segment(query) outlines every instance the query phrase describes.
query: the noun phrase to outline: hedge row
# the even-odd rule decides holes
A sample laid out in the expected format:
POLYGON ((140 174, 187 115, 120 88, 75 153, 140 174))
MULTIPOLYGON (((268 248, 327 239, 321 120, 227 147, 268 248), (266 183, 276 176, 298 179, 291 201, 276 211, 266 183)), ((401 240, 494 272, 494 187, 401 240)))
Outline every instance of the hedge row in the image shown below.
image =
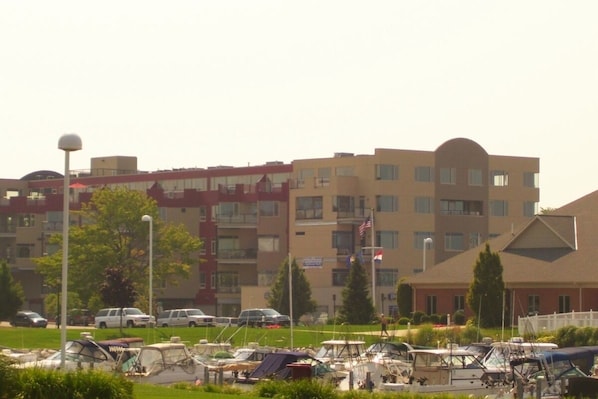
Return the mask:
POLYGON ((118 375, 114 375, 100 371, 81 371, 65 373, 60 371, 39 369, 35 368, 21 369, 13 368, 11 358, 0 356, 0 399, 18 399, 22 398, 31 399, 133 399, 133 383, 118 375))

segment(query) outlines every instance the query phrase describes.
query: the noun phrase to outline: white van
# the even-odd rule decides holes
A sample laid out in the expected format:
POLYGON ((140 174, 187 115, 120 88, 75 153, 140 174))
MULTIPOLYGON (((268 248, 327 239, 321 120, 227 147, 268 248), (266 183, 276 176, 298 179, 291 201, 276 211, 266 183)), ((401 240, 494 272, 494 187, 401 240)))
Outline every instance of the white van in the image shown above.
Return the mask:
POLYGON ((199 309, 172 309, 161 312, 158 316, 157 323, 158 327, 165 327, 186 326, 190 327, 207 326, 213 326, 214 322, 213 323, 214 316, 207 315, 199 309))

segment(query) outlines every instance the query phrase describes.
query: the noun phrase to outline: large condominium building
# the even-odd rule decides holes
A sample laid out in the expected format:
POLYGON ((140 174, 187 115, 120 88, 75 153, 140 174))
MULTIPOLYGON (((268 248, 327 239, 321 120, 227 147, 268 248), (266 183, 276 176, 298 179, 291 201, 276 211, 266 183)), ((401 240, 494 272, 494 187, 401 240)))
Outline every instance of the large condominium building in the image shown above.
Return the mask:
POLYGON ((534 216, 537 211, 539 162, 537 158, 511 157, 490 155, 476 143, 467 139, 456 139, 445 142, 432 152, 388 149, 376 149, 374 155, 358 155, 339 153, 333 158, 298 160, 293 162, 293 179, 291 183, 289 235, 292 254, 305 268, 315 298, 325 311, 335 307, 349 272, 346 259, 352 255, 359 256, 369 271, 375 270, 374 291, 376 308, 392 315, 396 307, 395 292, 399 279, 421 272, 426 267, 445 260, 504 232, 534 216), (372 254, 382 253, 382 262, 372 261, 372 254), (367 217, 372 227, 363 229, 367 217))
MULTIPOLYGON (((90 171, 72 173, 70 195, 71 210, 89 200, 94 190, 104 187, 124 187, 145 192, 157 201, 162 219, 168 222, 183 223, 190 232, 204 240, 204 245, 190 278, 175 287, 153 280, 161 288, 155 291, 158 307, 195 306, 215 315, 236 316, 242 308, 264 306, 279 266, 289 254, 304 268, 320 312, 332 314, 340 301, 342 289, 349 270, 351 256, 359 257, 376 272, 372 286, 377 309, 392 313, 397 305, 393 295, 399 280, 458 254, 531 218, 537 212, 539 159, 490 155, 476 143, 466 139, 454 139, 443 144, 432 152, 384 149, 376 149, 374 155, 335 154, 333 158, 297 160, 291 164, 271 163, 260 166, 170 170, 147 173, 137 171, 136 157, 92 158, 90 171), (382 254, 382 262, 374 262, 371 254, 382 254)), ((62 231, 62 176, 54 172, 39 171, 18 179, 0 179, 0 254, 7 259, 16 278, 24 285, 28 302, 25 306, 43 312, 44 282, 36 273, 32 259, 59 249, 46 245, 48 234, 62 231)))

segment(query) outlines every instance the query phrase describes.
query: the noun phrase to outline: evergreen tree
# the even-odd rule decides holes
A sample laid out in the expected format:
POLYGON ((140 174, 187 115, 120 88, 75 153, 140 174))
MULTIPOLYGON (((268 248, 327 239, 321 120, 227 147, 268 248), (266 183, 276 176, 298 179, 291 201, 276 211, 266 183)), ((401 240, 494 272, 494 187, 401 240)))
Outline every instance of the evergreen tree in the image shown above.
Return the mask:
POLYGON ((20 283, 15 282, 9 268, 5 260, 1 260, 0 263, 0 320, 7 320, 13 317, 25 301, 24 291, 20 283))
MULTIPOLYGON (((316 311, 316 302, 311 297, 311 287, 304 273, 304 270, 299 268, 294 258, 291 264, 292 288, 293 318, 298 320, 302 315, 316 311)), ((275 283, 272 287, 268 301, 268 305, 283 314, 290 315, 289 276, 288 258, 280 265, 275 283)))
POLYGON ((499 255, 495 252, 491 252, 489 244, 486 243, 484 251, 480 252, 479 256, 475 263, 473 280, 470 285, 466 300, 468 305, 472 311, 477 312, 480 327, 495 327, 500 326, 502 322, 504 282, 502 277, 503 269, 499 255))
POLYGON ((406 317, 410 318, 412 311, 413 313, 412 292, 412 287, 408 284, 404 283, 404 278, 399 281, 397 289, 397 303, 399 311, 399 315, 402 317, 406 317))
POLYGON ((345 286, 342 292, 342 303, 339 312, 339 319, 352 324, 368 324, 375 319, 374 308, 369 291, 367 274, 358 257, 351 257, 349 275, 345 286))

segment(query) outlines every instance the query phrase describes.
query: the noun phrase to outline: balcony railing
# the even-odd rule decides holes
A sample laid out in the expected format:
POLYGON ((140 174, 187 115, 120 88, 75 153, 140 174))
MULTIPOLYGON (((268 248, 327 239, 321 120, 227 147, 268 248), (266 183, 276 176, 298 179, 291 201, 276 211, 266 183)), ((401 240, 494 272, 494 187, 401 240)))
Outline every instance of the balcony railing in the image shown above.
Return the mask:
POLYGON ((257 259, 257 248, 250 248, 248 249, 238 249, 218 250, 217 255, 218 259, 223 259, 221 260, 230 259, 239 259, 241 260, 246 259, 250 260, 253 259, 257 259))
POLYGON ((257 215, 253 214, 236 214, 232 215, 216 214, 216 222, 219 224, 245 225, 257 225, 257 215))

